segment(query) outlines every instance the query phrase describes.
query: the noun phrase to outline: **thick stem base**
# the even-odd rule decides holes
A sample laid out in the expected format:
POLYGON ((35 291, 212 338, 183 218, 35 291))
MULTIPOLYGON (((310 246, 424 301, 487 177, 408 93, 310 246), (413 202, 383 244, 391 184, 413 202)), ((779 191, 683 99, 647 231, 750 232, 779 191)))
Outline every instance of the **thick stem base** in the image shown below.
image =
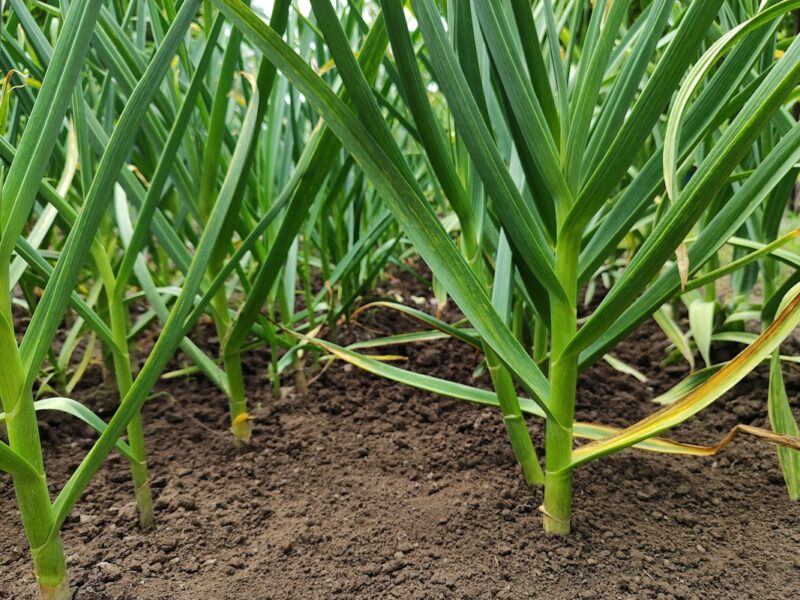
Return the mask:
POLYGON ((139 523, 142 530, 146 530, 153 526, 154 522, 154 514, 151 491, 150 490, 149 481, 145 481, 145 483, 136 487, 135 492, 139 518, 139 523))
POLYGON ((545 532, 564 536, 569 535, 572 503, 572 471, 562 471, 558 473, 545 472, 545 481, 544 503, 542 510, 544 517, 543 523, 545 532))
POLYGON ((252 432, 252 425, 246 413, 242 413, 239 417, 234 418, 231 427, 231 432, 234 438, 234 443, 236 447, 242 447, 250 443, 252 432))
POLYGON ((57 535, 53 540, 32 552, 36 577, 42 600, 69 600, 71 596, 64 555, 60 537, 57 535))
POLYGON ((223 357, 223 363, 228 379, 228 395, 229 411, 231 422, 231 432, 234 438, 235 447, 241 447, 249 443, 252 433, 252 425, 247 408, 247 401, 244 390, 244 378, 241 363, 241 358, 238 352, 225 353, 223 357))
POLYGON ((70 600, 71 594, 68 579, 65 577, 60 584, 54 587, 45 584, 39 583, 40 596, 41 600, 70 600))
POLYGON ((145 530, 152 526, 154 521, 153 506, 149 483, 149 475, 141 414, 137 414, 128 425, 128 439, 134 454, 137 458, 131 462, 131 469, 139 518, 140 527, 145 530))

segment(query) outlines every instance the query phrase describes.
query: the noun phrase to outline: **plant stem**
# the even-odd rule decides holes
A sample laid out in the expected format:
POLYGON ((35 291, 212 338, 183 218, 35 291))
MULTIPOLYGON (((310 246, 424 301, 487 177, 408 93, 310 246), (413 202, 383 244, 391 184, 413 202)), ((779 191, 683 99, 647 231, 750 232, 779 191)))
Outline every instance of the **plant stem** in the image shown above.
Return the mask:
POLYGON ((517 460, 522 469, 525 480, 528 485, 541 486, 544 482, 544 474, 535 452, 525 421, 520 408, 512 377, 495 354, 488 346, 484 346, 485 356, 495 391, 497 394, 508 436, 517 460))
POLYGON ((154 513, 151 493, 149 483, 149 475, 146 456, 146 450, 141 413, 139 412, 133 418, 128 425, 127 429, 129 446, 136 459, 130 463, 139 518, 140 527, 145 530, 151 527, 154 521, 154 513))
POLYGON ((42 600, 70 600, 71 595, 64 557, 60 534, 56 534, 53 540, 49 541, 43 546, 32 551, 38 586, 42 600))
MULTIPOLYGON (((111 329, 116 346, 112 353, 113 363, 119 393, 121 401, 128 393, 133 383, 133 377, 128 340, 128 322, 129 316, 123 298, 124 289, 117 284, 107 255, 100 249, 93 249, 92 253, 104 281, 108 300, 111 329)), ((153 504, 149 484, 149 475, 147 465, 147 456, 141 414, 138 411, 127 426, 128 441, 134 458, 130 463, 140 525, 143 530, 152 526, 154 519, 153 504)))
POLYGON ((295 355, 293 360, 294 382, 295 392, 302 394, 307 392, 308 386, 304 370, 304 360, 299 355, 295 355))
MULTIPOLYGON (((230 101, 229 95, 232 88, 235 69, 240 60, 240 47, 241 35, 235 28, 231 34, 223 56, 211 111, 207 141, 204 152, 198 204, 206 220, 210 217, 216 196, 215 191, 224 142, 226 123, 225 117, 230 101)), ((249 442, 251 435, 251 427, 248 415, 240 352, 226 352, 226 340, 231 328, 228 299, 223 285, 212 299, 214 321, 223 355, 223 366, 228 378, 229 392, 228 401, 231 420, 231 431, 234 437, 234 445, 240 446, 249 442)), ((217 244, 208 267, 211 279, 215 278, 222 269, 229 242, 226 235, 217 244)), ((233 233, 233 221, 227 222, 229 233, 233 233)))
MULTIPOLYGON (((134 486, 140 525, 142 529, 147 529, 152 526, 154 518, 153 507, 149 484, 149 475, 147 465, 146 448, 141 413, 137 413, 127 426, 128 441, 135 460, 130 461, 131 472, 134 486)), ((120 398, 124 398, 130 389, 133 380, 130 365, 130 357, 127 350, 126 328, 121 329, 120 322, 124 325, 125 316, 119 315, 120 311, 124 314, 126 309, 112 302, 111 312, 112 332, 118 345, 123 344, 120 349, 113 351, 114 366, 120 398)))
MULTIPOLYGON (((507 434, 516 458, 522 470, 526 484, 540 486, 544 483, 544 475, 523 416, 520 407, 515 385, 511 374, 488 344, 484 344, 484 354, 495 391, 497 395, 507 434)), ((491 278, 483 261, 473 223, 469 219, 465 219, 463 224, 462 251, 470 267, 485 284, 488 292, 491 293, 491 278)))
POLYGON ((252 433, 252 428, 247 409, 247 404, 241 360, 241 356, 238 352, 230 353, 225 352, 223 356, 224 368, 228 376, 229 392, 229 411, 231 422, 231 431, 234 437, 234 443, 239 446, 249 443, 252 433))
POLYGON ((556 254, 556 273, 566 294, 566 299, 553 298, 552 304, 550 381, 551 385, 550 405, 555 419, 548 419, 546 426, 546 460, 544 514, 544 528, 546 532, 561 535, 569 534, 572 499, 572 473, 570 468, 573 442, 572 426, 574 415, 578 371, 577 356, 563 356, 563 351, 577 330, 577 270, 580 247, 580 239, 562 230, 557 243, 556 254))
MULTIPOLYGON (((16 475, 12 478, 23 525, 31 550, 37 579, 43 599, 68 600, 70 595, 65 561, 59 533, 53 532, 53 520, 51 502, 44 469, 39 431, 31 389, 26 382, 26 376, 14 334, 10 295, 7 291, 0 295, 0 353, 4 358, 3 375, 0 379, 0 398, 2 402, 9 445, 17 454, 28 462, 36 472, 36 476, 16 475)), ((7 260, 0 272, 0 290, 8 290, 9 274, 7 260)))

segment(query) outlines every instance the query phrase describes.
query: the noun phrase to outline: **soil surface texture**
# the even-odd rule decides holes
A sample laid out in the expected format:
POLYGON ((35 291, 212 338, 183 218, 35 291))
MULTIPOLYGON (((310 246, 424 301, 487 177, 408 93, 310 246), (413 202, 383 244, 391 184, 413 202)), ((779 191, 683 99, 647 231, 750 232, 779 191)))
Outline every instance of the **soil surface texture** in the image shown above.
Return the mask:
MULTIPOLYGON (((302 394, 293 393, 289 377, 282 399, 273 400, 266 374, 267 352, 257 351, 247 356, 248 389, 255 413, 253 443, 243 450, 234 448, 227 434, 226 398, 202 377, 163 381, 144 411, 157 524, 150 532, 139 531, 127 465, 118 454, 109 458, 64 526, 63 535, 75 599, 186 600, 356 598, 430 598, 787 599, 800 597, 800 506, 788 499, 773 446, 741 436, 719 456, 705 459, 661 456, 628 450, 576 470, 573 533, 564 539, 544 535, 541 524, 541 490, 526 488, 517 469, 498 412, 411 389, 335 363, 302 394)), ((645 384, 600 362, 581 376, 576 418, 616 425, 628 424, 656 410, 651 400, 686 375, 685 365, 661 366, 668 343, 655 325, 647 322, 613 353, 649 377, 645 384)), ((762 368, 693 420, 670 433, 673 438, 692 443, 714 443, 737 423, 766 426, 768 372, 762 368)), ((34 599, 35 584, 10 480, 6 476, 0 497, 0 599, 34 599)), ((94 442, 94 433, 68 417, 48 413, 41 418, 47 470, 55 494, 94 442)), ((458 341, 383 349, 408 356, 407 368, 485 388, 488 376, 473 377, 476 354, 458 341)), ((103 384, 99 367, 88 373, 74 396, 108 419, 113 411, 114 390, 103 384)), ((383 335, 420 328, 402 316, 376 311, 362 315, 351 336, 383 335)), ((800 368, 785 366, 786 388, 796 410, 800 391, 800 368)), ((411 297, 423 293, 412 283, 396 280, 383 292, 411 297)), ((540 450, 543 424, 531 418, 530 429, 540 450)), ((213 338, 207 325, 195 338, 213 338)), ((784 346, 784 352, 800 348, 793 340, 784 346)))

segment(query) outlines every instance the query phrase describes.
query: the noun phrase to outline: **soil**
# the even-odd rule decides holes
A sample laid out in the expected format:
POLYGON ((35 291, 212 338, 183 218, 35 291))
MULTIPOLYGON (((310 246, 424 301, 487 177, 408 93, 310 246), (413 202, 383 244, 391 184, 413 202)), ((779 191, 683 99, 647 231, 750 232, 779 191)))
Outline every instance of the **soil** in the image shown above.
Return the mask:
MULTIPOLYGON (((63 534, 75 599, 455 598, 729 598, 789 599, 800 594, 800 506, 788 499, 773 446, 740 437, 720 456, 706 459, 660 456, 629 450, 580 468, 575 475, 573 533, 564 540, 541 532, 541 491, 524 487, 497 412, 410 389, 334 363, 303 395, 288 390, 277 402, 270 395, 263 352, 255 352, 247 357, 249 392, 257 405, 252 446, 237 451, 225 434, 227 414, 224 396, 201 377, 164 381, 144 411, 157 519, 155 529, 143 533, 137 527, 130 480, 124 459, 112 454, 66 523, 63 534)), ((644 384, 600 362, 581 377, 577 417, 621 426, 654 411, 651 398, 681 379, 685 366, 661 367, 668 343, 653 324, 645 324, 614 352, 650 378, 644 384)), ((766 425, 767 372, 760 369, 715 405, 671 434, 677 439, 697 443, 713 443, 737 423, 766 425)), ((0 494, 0 540, 0 599, 34 599, 34 581, 9 479, 0 494)), ((92 433, 67 417, 49 414, 41 418, 48 474, 55 492, 92 444, 92 433)), ((462 344, 452 341, 387 350, 409 355, 408 368, 476 385, 487 386, 486 375, 473 379, 475 354, 462 344)), ((76 396, 108 418, 113 392, 99 383, 99 368, 88 374, 76 396)), ((387 313, 371 313, 361 319, 373 331, 384 334, 415 329, 406 319, 387 313)), ((800 369, 786 366, 787 390, 796 410, 800 389, 800 369)), ((420 291, 407 281, 394 283, 407 300, 420 291)), ((540 448, 543 426, 531 419, 531 430, 540 448)), ((210 330, 199 332, 198 339, 212 337, 210 330)))

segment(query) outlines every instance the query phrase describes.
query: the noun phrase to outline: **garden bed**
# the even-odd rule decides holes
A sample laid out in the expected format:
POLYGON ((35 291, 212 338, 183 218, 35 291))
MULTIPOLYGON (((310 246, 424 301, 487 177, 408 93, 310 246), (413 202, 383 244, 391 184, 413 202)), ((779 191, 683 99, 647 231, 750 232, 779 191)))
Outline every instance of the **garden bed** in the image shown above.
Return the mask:
MULTIPOLYGON (((226 398, 202 377, 164 382, 144 411, 157 521, 154 531, 138 530, 127 462, 112 455, 63 528, 75 599, 377 598, 793 598, 800 587, 800 507, 788 499, 773 447, 740 437, 719 458, 697 459, 650 455, 630 450, 581 468, 576 472, 573 532, 566 540, 544 535, 541 526, 541 492, 524 487, 497 412, 413 390, 336 363, 303 396, 289 392, 278 403, 271 400, 262 354, 249 355, 249 393, 264 406, 256 415, 252 446, 237 452, 226 433, 226 398)), ((658 328, 647 323, 616 351, 651 379, 644 385, 601 362, 581 377, 577 418, 622 425, 653 411, 650 398, 681 379, 683 367, 659 368, 666 344, 658 328)), ((738 422, 764 426, 768 370, 760 369, 717 404, 673 433, 673 437, 697 443, 713 442, 738 422)), ((34 599, 35 582, 10 484, 0 494, 0 539, 6 540, 0 563, 0 598, 34 599)), ((91 445, 94 435, 67 417, 47 415, 42 427, 50 483, 60 486, 91 445)), ((464 382, 472 381, 473 353, 458 342, 441 342, 422 349, 411 347, 393 349, 410 355, 408 368, 464 382)), ((98 370, 88 374, 77 397, 110 416, 98 370)), ((395 315, 375 314, 363 320, 383 334, 413 327, 395 315)), ((787 390, 795 408, 800 382, 797 367, 786 368, 787 390)), ((542 425, 530 421, 536 444, 542 444, 542 425)))

